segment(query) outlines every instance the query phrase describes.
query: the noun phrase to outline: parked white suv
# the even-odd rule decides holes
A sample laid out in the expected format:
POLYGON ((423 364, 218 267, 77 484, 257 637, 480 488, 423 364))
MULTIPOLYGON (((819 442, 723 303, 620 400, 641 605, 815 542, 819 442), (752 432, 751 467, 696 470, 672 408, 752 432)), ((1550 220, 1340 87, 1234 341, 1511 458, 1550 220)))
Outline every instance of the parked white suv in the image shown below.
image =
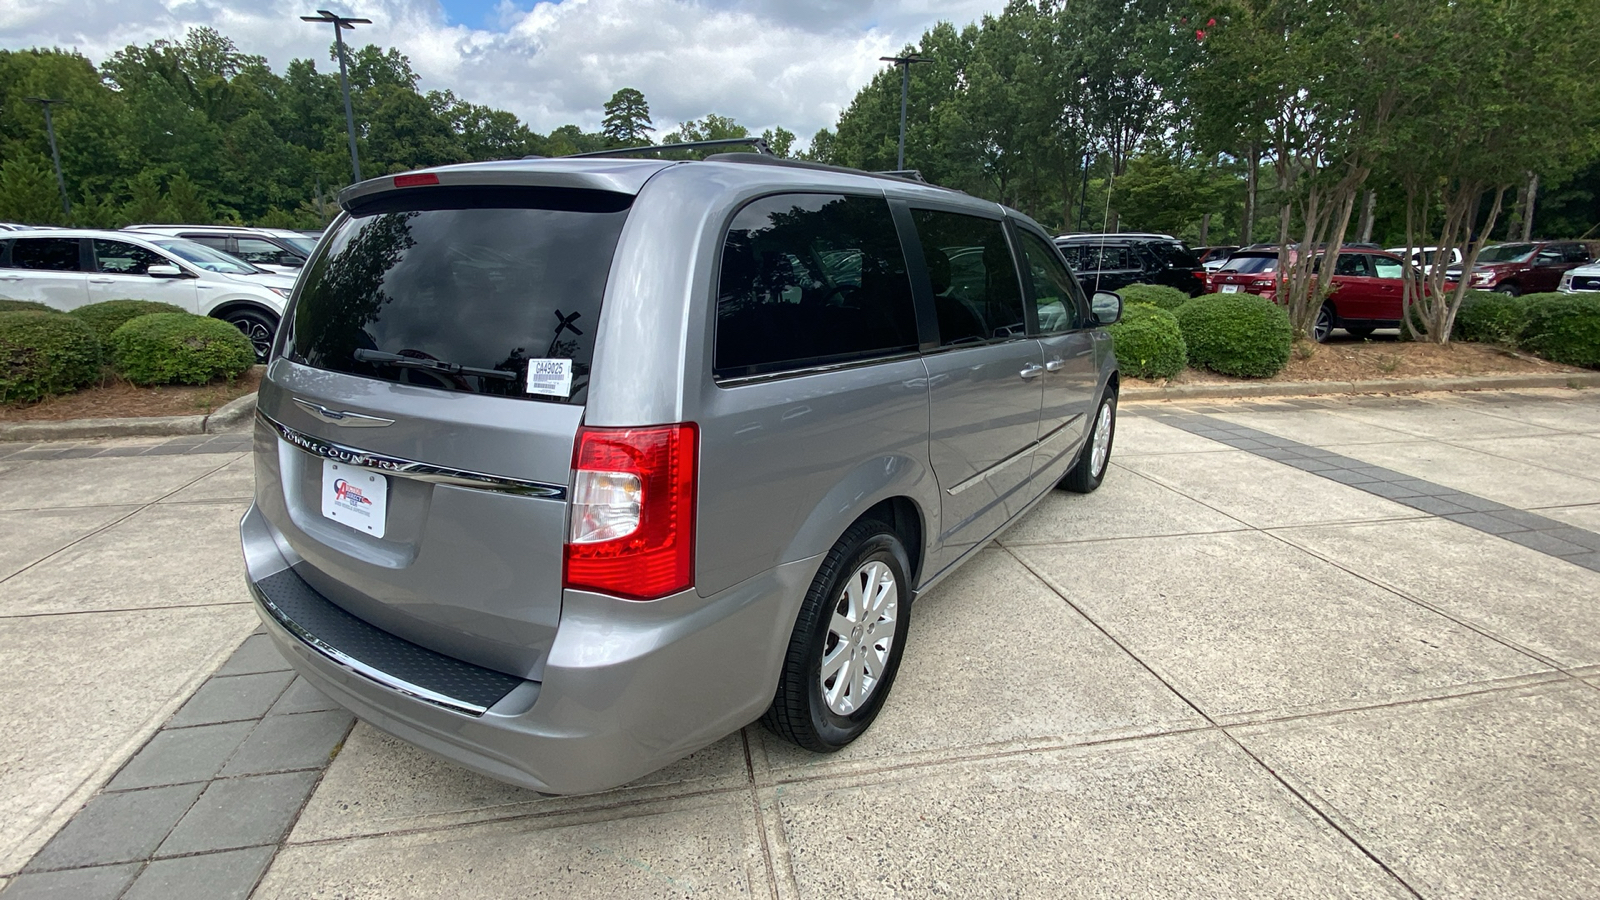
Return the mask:
POLYGON ((134 225, 123 230, 148 234, 160 234, 188 239, 244 260, 253 265, 278 273, 296 275, 314 248, 317 240, 296 231, 238 226, 148 225, 134 225))
POLYGON ((181 238, 113 231, 73 230, 34 230, 0 235, 0 295, 11 299, 35 301, 63 310, 108 300, 133 299, 166 302, 195 313, 215 317, 234 324, 252 340, 259 359, 265 360, 294 281, 292 277, 267 273, 233 257, 181 238))

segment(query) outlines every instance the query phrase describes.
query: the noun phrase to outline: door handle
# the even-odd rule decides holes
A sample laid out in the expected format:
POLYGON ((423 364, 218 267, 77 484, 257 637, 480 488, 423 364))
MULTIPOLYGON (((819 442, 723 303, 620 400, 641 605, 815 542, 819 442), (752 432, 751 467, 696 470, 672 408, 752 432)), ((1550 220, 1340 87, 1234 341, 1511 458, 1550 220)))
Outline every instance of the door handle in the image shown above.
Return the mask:
POLYGON ((1056 372, 1063 368, 1065 364, 1061 359, 1054 359, 1047 362, 1045 365, 1046 370, 1050 372, 1056 372))
POLYGON ((1019 376, 1026 380, 1032 379, 1037 377, 1045 372, 1045 367, 1035 364, 1030 364, 1019 372, 1019 376))
POLYGON ((95 284, 111 284, 115 283, 114 279, 108 278, 90 278, 88 282, 95 284))

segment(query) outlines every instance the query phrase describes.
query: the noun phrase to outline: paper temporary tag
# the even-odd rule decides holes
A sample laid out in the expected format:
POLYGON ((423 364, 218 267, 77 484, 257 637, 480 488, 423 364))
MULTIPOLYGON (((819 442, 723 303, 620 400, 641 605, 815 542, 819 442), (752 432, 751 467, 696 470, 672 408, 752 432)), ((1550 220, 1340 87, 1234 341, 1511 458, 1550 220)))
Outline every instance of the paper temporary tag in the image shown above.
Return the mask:
POLYGON ((570 396, 572 384, 572 359, 529 359, 525 393, 566 398, 570 396))

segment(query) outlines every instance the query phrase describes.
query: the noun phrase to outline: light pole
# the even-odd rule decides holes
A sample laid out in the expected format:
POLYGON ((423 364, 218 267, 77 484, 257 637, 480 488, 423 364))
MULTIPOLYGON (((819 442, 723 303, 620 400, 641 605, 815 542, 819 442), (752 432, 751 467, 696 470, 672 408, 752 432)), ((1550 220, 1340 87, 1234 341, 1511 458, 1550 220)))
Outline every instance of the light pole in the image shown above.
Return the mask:
POLYGON ((916 54, 910 54, 902 57, 880 57, 881 61, 891 62, 899 66, 902 71, 902 91, 897 162, 897 170, 905 170, 905 144, 907 108, 909 84, 909 66, 916 63, 932 63, 930 59, 924 58, 916 54))
POLYGON ((65 185, 57 144, 53 128, 51 105, 70 102, 64 99, 30 97, 25 98, 26 102, 38 103, 42 107, 57 181, 61 197, 64 216, 70 217, 70 202, 65 185))
POLYGON ((303 21, 332 23, 334 27, 337 51, 339 59, 341 82, 352 166, 355 183, 362 180, 359 165, 355 127, 349 89, 345 47, 342 37, 342 30, 353 30, 355 24, 370 24, 372 20, 363 18, 346 18, 326 10, 318 10, 319 16, 301 16, 303 21))

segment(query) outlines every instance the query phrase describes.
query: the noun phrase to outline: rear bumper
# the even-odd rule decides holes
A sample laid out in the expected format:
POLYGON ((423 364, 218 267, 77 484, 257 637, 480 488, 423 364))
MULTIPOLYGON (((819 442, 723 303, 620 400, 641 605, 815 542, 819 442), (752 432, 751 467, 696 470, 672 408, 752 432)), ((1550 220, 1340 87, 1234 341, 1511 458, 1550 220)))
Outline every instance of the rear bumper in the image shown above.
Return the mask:
POLYGON ((818 562, 813 559, 786 564, 708 598, 690 591, 646 604, 570 590, 564 594, 561 623, 540 683, 527 681, 437 654, 389 635, 339 609, 300 580, 266 520, 253 505, 240 524, 248 577, 261 619, 291 665, 317 688, 373 726, 489 777, 548 793, 571 794, 606 790, 643 776, 716 740, 757 718, 770 705, 792 624, 818 562))

